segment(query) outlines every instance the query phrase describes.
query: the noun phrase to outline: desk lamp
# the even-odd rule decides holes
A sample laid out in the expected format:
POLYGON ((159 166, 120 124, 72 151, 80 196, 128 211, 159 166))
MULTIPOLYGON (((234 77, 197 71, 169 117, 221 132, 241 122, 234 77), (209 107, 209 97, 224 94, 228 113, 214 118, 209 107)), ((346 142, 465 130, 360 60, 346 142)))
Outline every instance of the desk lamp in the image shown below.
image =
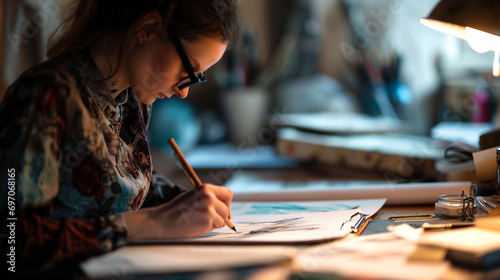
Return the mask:
MULTIPOLYGON (((428 17, 419 19, 422 24, 436 30, 456 37, 467 41, 472 49, 479 53, 491 51, 495 52, 493 64, 493 76, 500 77, 500 0, 441 0, 434 8, 428 17)), ((497 147, 500 137, 500 129, 489 133, 494 141, 492 141, 497 147)), ((497 193, 500 194, 500 184, 496 183, 497 193)), ((500 172, 494 175, 500 180, 500 172)), ((497 167, 497 173, 500 169, 500 162, 497 167)))
POLYGON ((420 21, 424 25, 436 30, 456 37, 468 42, 471 48, 480 53, 491 51, 495 52, 495 57, 493 63, 493 75, 496 77, 500 76, 500 0, 441 0, 435 7, 429 16, 425 18, 421 18, 420 21))

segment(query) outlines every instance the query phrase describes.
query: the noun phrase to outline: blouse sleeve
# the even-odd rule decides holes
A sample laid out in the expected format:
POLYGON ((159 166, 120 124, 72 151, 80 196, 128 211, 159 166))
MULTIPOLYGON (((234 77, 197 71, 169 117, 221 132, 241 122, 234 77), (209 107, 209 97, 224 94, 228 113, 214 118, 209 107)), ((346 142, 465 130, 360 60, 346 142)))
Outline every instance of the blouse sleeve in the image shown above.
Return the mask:
MULTIPOLYGON (((121 214, 113 215, 89 220, 68 217, 64 218, 53 218, 51 214, 59 189, 59 166, 68 123, 68 115, 66 111, 71 101, 70 94, 77 94, 74 80, 64 75, 42 74, 26 77, 17 81, 7 90, 6 97, 0 105, 0 175, 1 188, 0 218, 13 224, 15 229, 15 241, 16 261, 16 271, 34 271, 52 269, 70 262, 80 261, 92 255, 106 252, 125 244, 126 240, 126 229, 121 214)), ((1 231, 10 230, 4 227, 1 231)))
POLYGON ((141 207, 149 207, 156 206, 169 201, 178 195, 187 190, 183 186, 175 184, 170 180, 162 175, 157 173, 158 172, 153 171, 152 182, 150 187, 145 201, 141 207))

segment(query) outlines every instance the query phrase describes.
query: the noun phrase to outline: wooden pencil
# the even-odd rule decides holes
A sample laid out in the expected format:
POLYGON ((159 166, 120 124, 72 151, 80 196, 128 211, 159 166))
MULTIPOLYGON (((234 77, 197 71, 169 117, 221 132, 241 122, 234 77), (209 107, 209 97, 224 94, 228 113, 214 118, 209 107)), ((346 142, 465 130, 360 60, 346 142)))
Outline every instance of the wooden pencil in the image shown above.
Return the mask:
MULTIPOLYGON (((174 139, 175 138, 170 138, 168 141, 174 151, 174 155, 180 164, 184 172, 187 176, 191 182, 194 187, 198 187, 202 185, 201 181, 195 172, 187 161, 182 152, 176 143, 174 139)), ((225 221, 226 227, 227 226, 231 229, 237 232, 233 223, 230 218, 229 219, 225 221)))

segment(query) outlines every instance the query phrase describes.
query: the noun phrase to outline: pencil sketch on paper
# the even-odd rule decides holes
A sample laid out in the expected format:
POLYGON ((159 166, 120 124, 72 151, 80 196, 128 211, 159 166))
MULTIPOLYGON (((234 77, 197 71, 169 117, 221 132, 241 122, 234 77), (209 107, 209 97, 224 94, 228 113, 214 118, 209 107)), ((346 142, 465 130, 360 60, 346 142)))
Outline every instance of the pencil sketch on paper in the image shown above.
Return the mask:
POLYGON ((219 239, 222 238, 230 240, 238 240, 263 237, 271 235, 282 235, 284 234, 293 235, 295 231, 303 233, 322 229, 325 226, 320 223, 312 222, 307 218, 303 216, 292 215, 282 215, 286 217, 280 217, 281 215, 276 219, 261 221, 244 221, 238 220, 238 232, 229 232, 225 229, 219 229, 207 234, 203 235, 197 238, 210 238, 210 237, 219 239))
POLYGON ((258 229, 255 229, 243 234, 244 235, 251 235, 267 233, 279 231, 284 231, 307 230, 313 230, 317 228, 318 227, 313 227, 309 226, 302 228, 296 223, 302 219, 298 217, 296 218, 291 218, 280 220, 274 222, 264 226, 258 229))
POLYGON ((238 225, 240 229, 239 233, 233 234, 228 238, 243 238, 266 234, 281 232, 308 231, 317 230, 322 226, 318 224, 311 224, 306 222, 303 217, 291 217, 279 220, 267 222, 255 222, 239 223, 238 225))

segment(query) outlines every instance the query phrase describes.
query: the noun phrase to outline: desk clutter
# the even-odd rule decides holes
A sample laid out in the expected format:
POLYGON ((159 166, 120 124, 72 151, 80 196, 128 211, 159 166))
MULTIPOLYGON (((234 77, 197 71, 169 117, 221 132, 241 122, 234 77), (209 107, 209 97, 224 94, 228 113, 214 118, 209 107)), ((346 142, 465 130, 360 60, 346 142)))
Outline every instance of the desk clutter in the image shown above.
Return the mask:
POLYGON ((289 114, 280 115, 280 124, 284 127, 278 131, 275 145, 277 154, 295 159, 301 162, 315 163, 335 167, 341 166, 360 170, 373 171, 390 176, 392 180, 398 180, 412 178, 436 178, 435 164, 437 160, 442 159, 448 142, 427 137, 408 134, 403 124, 397 120, 352 113, 345 114, 323 113, 289 114))
POLYGON ((332 114, 281 115, 282 124, 277 136, 275 146, 239 147, 223 145, 202 147, 186 153, 186 159, 197 173, 205 175, 204 183, 224 177, 224 186, 232 190, 231 219, 239 232, 224 227, 194 238, 173 240, 140 240, 108 254, 87 260, 80 266, 91 279, 127 278, 144 279, 155 276, 176 279, 360 279, 481 279, 500 278, 500 217, 492 216, 498 209, 498 199, 481 195, 468 179, 442 182, 418 180, 436 177, 435 162, 443 159, 447 141, 409 135, 399 122, 351 114, 341 121, 332 114), (410 207, 433 206, 434 213, 429 215, 401 215, 382 220, 375 218, 383 207, 410 207), (335 170, 331 173, 311 176, 303 163, 321 164, 323 170, 335 170), (308 126, 310 116, 319 120, 308 126), (369 177, 374 172, 383 176, 369 177))
POLYGON ((343 279, 488 279, 497 279, 500 275, 500 229, 490 229, 482 228, 483 221, 487 224, 498 224, 500 219, 494 217, 494 221, 479 219, 477 226, 453 230, 426 231, 422 228, 415 228, 405 223, 388 227, 390 231, 346 239, 341 242, 337 242, 315 246, 304 251, 295 259, 295 268, 303 274, 334 274, 343 279))
POLYGON ((147 240, 124 247, 107 254, 89 259, 80 266, 91 279, 148 279, 153 276, 177 279, 201 279, 202 275, 223 275, 222 279, 316 279, 329 279, 333 277, 340 279, 364 278, 371 279, 421 279, 424 274, 426 279, 495 279, 500 277, 500 217, 480 217, 473 223, 467 222, 460 226, 460 221, 449 220, 418 222, 370 221, 371 216, 380 209, 385 200, 340 200, 336 201, 274 202, 233 202, 233 221, 241 233, 235 233, 228 229, 222 229, 190 240, 147 240), (384 229, 378 233, 369 232, 371 225, 384 222, 384 229), (260 268, 259 278, 248 277, 248 272, 260 268), (279 269, 270 275, 263 273, 270 267, 279 269), (447 226, 451 223, 457 225, 455 230, 447 226), (368 227, 356 225, 367 222, 368 227), (359 237, 357 230, 362 231, 367 228, 359 237))

